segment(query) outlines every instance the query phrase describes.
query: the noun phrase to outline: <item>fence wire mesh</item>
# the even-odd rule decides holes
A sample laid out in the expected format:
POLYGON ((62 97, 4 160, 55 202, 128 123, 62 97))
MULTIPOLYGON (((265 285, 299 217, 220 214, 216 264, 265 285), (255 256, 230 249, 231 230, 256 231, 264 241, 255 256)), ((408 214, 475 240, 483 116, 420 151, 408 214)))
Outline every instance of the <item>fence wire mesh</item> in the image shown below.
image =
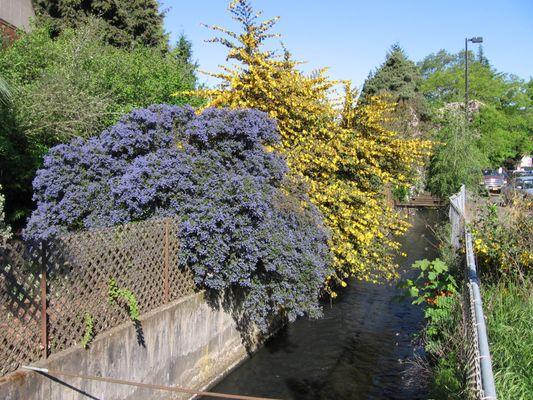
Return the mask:
POLYGON ((127 289, 133 293, 137 301, 140 313, 145 313, 194 291, 193 272, 179 268, 177 222, 173 219, 143 221, 115 227, 90 230, 62 236, 52 241, 37 243, 10 242, 0 249, 0 376, 17 369, 21 364, 33 362, 49 354, 63 350, 80 343, 88 326, 85 321, 87 314, 93 321, 93 336, 129 320, 129 315, 124 304, 109 301, 109 286, 112 279, 119 288, 127 289))
POLYGON ((464 249, 465 257, 465 284, 462 301, 463 305, 464 335, 466 346, 466 355, 465 364, 468 394, 469 398, 479 400, 496 399, 488 341, 484 321, 481 296, 479 290, 479 281, 477 275, 475 261, 471 239, 466 220, 467 192, 463 185, 458 193, 450 197, 450 205, 449 216, 451 227, 451 241, 456 250, 464 249))
POLYGON ((465 322, 464 327, 465 331, 464 334, 466 338, 466 375, 468 392, 471 399, 483 399, 484 395, 480 363, 480 357, 476 321, 474 302, 474 298, 471 284, 467 283, 464 288, 463 305, 463 318, 465 322))

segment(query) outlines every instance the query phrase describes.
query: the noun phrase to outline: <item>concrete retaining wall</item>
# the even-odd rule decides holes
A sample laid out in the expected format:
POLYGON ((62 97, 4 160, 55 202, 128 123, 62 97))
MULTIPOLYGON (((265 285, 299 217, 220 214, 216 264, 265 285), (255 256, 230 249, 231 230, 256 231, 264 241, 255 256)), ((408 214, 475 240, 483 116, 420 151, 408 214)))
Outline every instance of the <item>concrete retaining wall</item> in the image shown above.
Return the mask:
MULTIPOLYGON (((132 323, 122 325, 96 337, 88 350, 76 347, 54 355, 35 366, 87 375, 95 375, 171 386, 175 385, 193 389, 204 389, 245 358, 247 352, 232 316, 223 310, 215 310, 206 303, 203 293, 196 293, 143 316, 141 321, 144 344, 140 344, 138 333, 132 323)), ((54 381, 37 373, 19 370, 0 379, 0 399, 13 400, 48 399, 76 400, 81 399, 104 399, 109 400, 128 399, 187 399, 189 395, 175 396, 168 392, 140 389, 133 387, 72 378, 58 377, 64 383, 54 381)))

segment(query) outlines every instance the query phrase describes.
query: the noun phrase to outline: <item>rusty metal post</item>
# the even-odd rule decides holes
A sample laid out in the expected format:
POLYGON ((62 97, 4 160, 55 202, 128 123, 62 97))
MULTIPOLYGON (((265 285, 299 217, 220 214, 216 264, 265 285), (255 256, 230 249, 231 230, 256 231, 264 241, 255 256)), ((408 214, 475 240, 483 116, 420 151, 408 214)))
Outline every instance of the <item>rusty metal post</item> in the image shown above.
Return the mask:
POLYGON ((41 306, 41 344, 43 348, 43 358, 48 358, 48 330, 47 307, 47 249, 46 242, 42 240, 41 245, 41 279, 40 284, 41 306))
POLYGON ((169 302, 169 294, 170 290, 169 285, 169 220, 167 217, 164 222, 164 264, 163 268, 164 268, 163 274, 164 284, 164 299, 165 303, 169 302))

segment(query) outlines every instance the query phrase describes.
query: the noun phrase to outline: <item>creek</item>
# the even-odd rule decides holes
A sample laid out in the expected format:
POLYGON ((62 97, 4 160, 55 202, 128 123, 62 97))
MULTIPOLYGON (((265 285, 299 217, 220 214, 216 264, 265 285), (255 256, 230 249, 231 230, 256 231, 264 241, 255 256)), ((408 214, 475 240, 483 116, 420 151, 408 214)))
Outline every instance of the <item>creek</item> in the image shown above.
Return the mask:
MULTIPOLYGON (((427 399, 427 384, 421 372, 412 366, 416 353, 423 358, 423 352, 413 345, 413 337, 423 326, 423 316, 421 307, 412 305, 410 299, 400 298, 403 291, 394 284, 375 284, 351 281, 347 288, 343 289, 335 301, 324 303, 324 318, 314 320, 302 318, 288 325, 267 341, 263 347, 210 390, 217 392, 285 399, 325 400, 386 399, 427 399)), ((402 245, 401 252, 407 253, 407 257, 397 256, 401 278, 413 278, 414 272, 409 268, 414 261, 425 258, 432 259, 437 256, 432 228, 439 219, 438 212, 434 210, 416 210, 410 215, 412 226, 405 236, 399 239, 402 245)))

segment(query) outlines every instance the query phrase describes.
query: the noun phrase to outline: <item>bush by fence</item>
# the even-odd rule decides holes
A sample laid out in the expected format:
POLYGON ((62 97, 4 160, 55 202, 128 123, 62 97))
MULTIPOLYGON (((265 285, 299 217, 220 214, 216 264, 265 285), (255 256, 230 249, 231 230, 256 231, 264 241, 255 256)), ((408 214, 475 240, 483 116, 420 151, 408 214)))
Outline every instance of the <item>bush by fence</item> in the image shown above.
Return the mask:
POLYGON ((192 272, 178 266, 178 224, 173 218, 150 220, 62 235, 49 241, 30 242, 12 241, 0 247, 0 376, 16 369, 22 364, 33 362, 48 355, 81 343, 86 333, 91 337, 129 320, 126 302, 110 302, 109 287, 113 280, 117 287, 129 290, 135 297, 140 312, 145 313, 193 292, 195 287, 192 272))
POLYGON ((51 149, 34 181, 34 198, 37 204, 24 233, 29 239, 47 239, 65 233, 160 217, 179 216, 180 265, 193 269, 195 282, 199 287, 221 292, 241 288, 246 317, 266 333, 271 317, 282 315, 292 321, 302 315, 318 316, 321 312, 319 298, 326 276, 331 274, 328 236, 320 211, 311 202, 302 181, 288 174, 287 162, 282 155, 271 149, 280 142, 276 123, 264 113, 254 110, 208 109, 197 115, 191 107, 154 105, 144 109, 134 110, 100 135, 86 140, 78 140, 51 149))

